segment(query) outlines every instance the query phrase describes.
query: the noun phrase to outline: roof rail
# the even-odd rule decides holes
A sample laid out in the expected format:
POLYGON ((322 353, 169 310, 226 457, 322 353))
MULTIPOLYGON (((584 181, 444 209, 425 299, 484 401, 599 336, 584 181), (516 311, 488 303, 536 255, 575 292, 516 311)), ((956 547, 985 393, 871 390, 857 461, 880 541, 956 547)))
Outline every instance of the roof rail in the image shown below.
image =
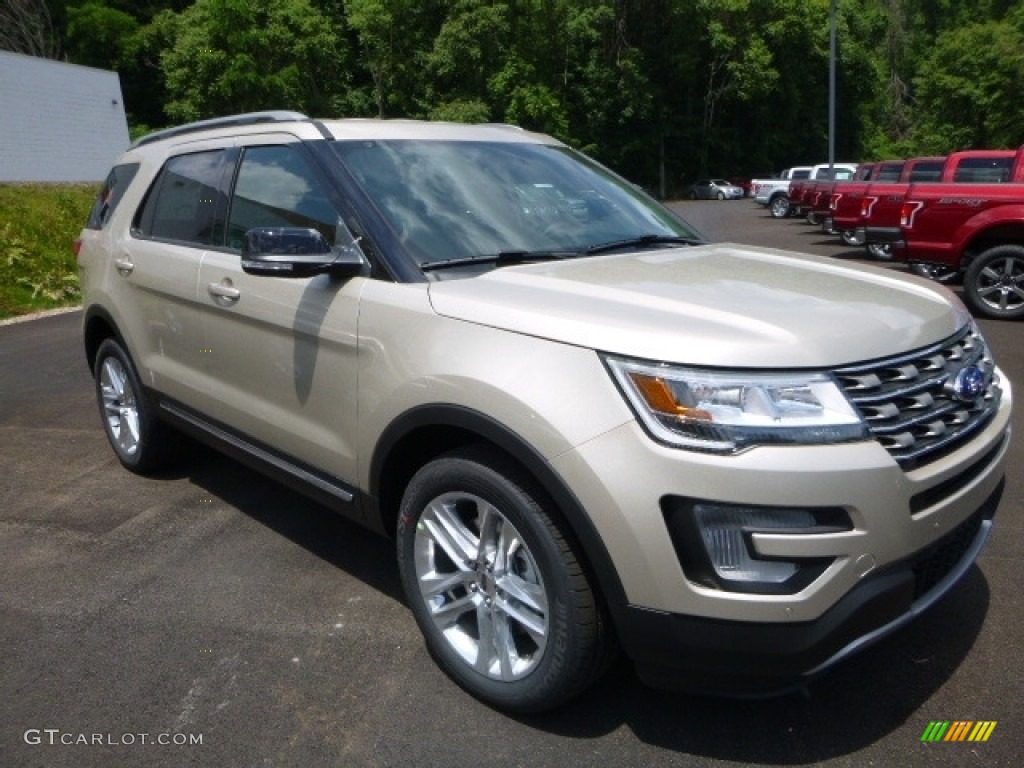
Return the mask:
POLYGON ((298 112, 278 110, 246 113, 198 121, 150 133, 136 140, 132 146, 136 147, 164 139, 215 128, 249 125, 264 123, 283 122, 303 120, 309 120, 308 116, 298 112))

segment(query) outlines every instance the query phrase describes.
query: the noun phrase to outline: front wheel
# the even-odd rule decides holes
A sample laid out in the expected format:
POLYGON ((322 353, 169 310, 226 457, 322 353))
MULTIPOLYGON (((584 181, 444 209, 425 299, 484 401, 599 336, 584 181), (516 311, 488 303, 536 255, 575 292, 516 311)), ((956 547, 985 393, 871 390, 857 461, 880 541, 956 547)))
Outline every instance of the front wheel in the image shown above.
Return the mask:
POLYGON ((1018 319, 1024 317, 1024 246, 1009 244, 994 247, 982 253, 973 260, 967 270, 964 281, 964 295, 968 306, 977 314, 994 319, 1018 319))
POLYGON ((418 470, 403 495, 397 532, 398 561, 404 591, 431 653, 445 672, 472 695, 506 712, 535 713, 552 708, 580 692, 601 673, 609 657, 610 642, 602 609, 551 502, 522 469, 502 454, 479 446, 440 457, 418 470))
POLYGON ((779 195, 771 200, 770 205, 771 216, 775 218, 786 218, 789 214, 789 200, 787 196, 783 195, 779 195))

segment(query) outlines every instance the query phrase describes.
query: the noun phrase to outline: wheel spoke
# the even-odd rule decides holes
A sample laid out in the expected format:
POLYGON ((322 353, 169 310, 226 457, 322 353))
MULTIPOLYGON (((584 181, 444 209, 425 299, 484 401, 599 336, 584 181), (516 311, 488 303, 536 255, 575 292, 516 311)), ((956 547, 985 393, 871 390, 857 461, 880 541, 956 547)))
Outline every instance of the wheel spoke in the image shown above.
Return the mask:
POLYGON ((423 521, 433 541, 439 545, 453 562, 460 567, 465 563, 475 561, 480 550, 480 542, 458 515, 455 504, 439 499, 433 502, 423 517, 423 521))

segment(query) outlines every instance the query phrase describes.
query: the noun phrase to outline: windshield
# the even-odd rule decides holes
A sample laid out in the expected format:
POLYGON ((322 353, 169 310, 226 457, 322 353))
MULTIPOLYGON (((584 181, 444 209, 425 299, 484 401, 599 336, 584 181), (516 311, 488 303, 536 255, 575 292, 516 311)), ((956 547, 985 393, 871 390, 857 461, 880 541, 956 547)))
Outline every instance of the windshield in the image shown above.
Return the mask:
POLYGON ((647 238, 677 238, 702 239, 698 233, 646 195, 593 161, 567 148, 540 144, 423 140, 359 141, 336 141, 333 146, 389 227, 421 266, 507 254, 560 253, 565 255, 582 253, 596 245, 647 238))

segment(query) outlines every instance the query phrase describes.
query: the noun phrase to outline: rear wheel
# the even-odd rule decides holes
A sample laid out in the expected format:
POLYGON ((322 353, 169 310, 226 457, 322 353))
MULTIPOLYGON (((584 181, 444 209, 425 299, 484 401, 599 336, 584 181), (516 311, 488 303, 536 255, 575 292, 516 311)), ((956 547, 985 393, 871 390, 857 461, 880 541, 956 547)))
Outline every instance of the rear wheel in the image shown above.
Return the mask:
POLYGON ((169 427, 157 419, 145 395, 137 373, 128 355, 116 340, 108 338, 99 345, 94 365, 94 377, 98 404, 105 431, 116 456, 123 466, 135 472, 144 473, 162 468, 173 462, 178 454, 180 436, 169 427))
POLYGON ((1024 246, 1009 244, 994 247, 982 253, 973 260, 967 270, 964 280, 964 293, 967 304, 976 314, 997 319, 1018 319, 1024 317, 1024 246))
POLYGON ((778 195, 770 201, 770 211, 773 218, 784 218, 789 215, 789 200, 787 196, 783 195, 778 195))
POLYGON ((890 261, 893 257, 891 244, 887 243, 867 243, 865 247, 869 255, 873 258, 884 261, 890 261))
POLYGON ((863 239, 857 235, 856 230, 844 230, 839 234, 844 244, 848 246, 853 247, 864 245, 863 239))
POLYGON ((448 675, 474 696, 504 711, 523 713, 548 710, 580 692, 603 671, 611 652, 605 616, 552 504, 524 471, 502 454, 479 446, 433 460, 416 473, 403 496, 397 534, 398 557, 403 588, 431 653, 448 675))
POLYGON ((955 282, 960 273, 957 269, 941 265, 929 264, 915 262, 908 265, 909 271, 913 274, 944 284, 949 284, 955 282))

